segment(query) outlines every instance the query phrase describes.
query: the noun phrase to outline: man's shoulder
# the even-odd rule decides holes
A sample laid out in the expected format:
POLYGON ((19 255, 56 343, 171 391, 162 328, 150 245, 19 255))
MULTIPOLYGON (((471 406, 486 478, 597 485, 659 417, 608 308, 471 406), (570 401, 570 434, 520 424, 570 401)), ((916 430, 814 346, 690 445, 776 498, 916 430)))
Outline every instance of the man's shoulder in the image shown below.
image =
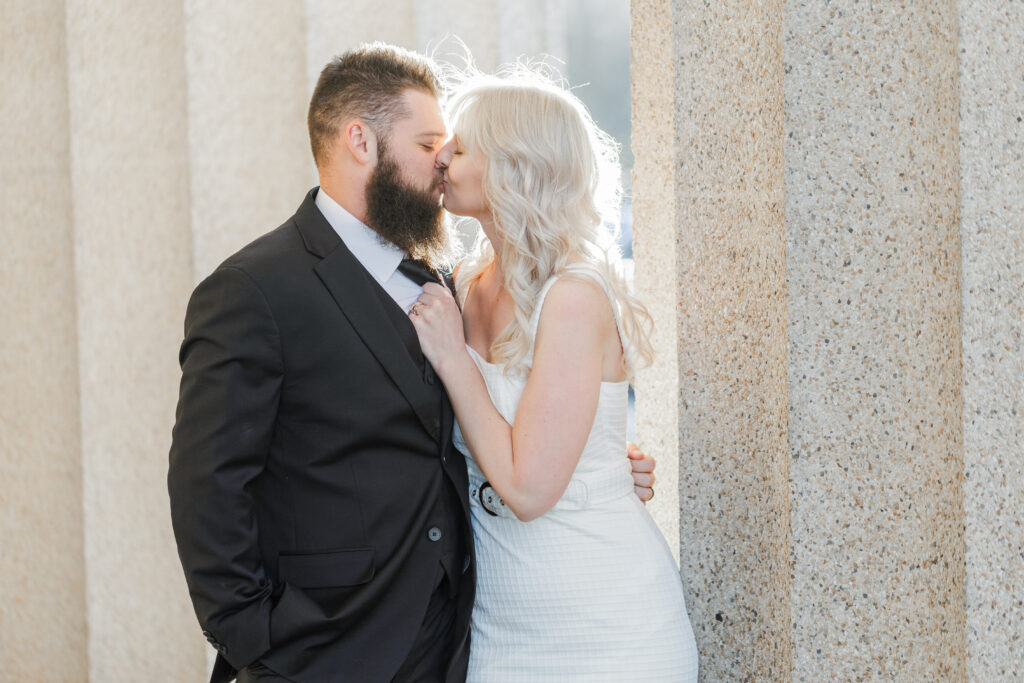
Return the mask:
POLYGON ((277 278, 287 273, 308 260, 308 254, 293 218, 289 218, 285 223, 253 240, 223 261, 216 270, 230 268, 243 271, 255 280, 260 281, 277 278))
POLYGON ((257 288, 271 304, 290 306, 294 303, 296 294, 319 282, 314 269, 340 240, 326 222, 318 226, 319 211, 314 204, 315 191, 311 191, 294 214, 276 228, 256 238, 225 259, 205 278, 203 282, 246 281, 257 288))
POLYGON ((276 228, 257 237, 224 260, 219 267, 228 267, 243 268, 272 263, 292 251, 303 249, 302 241, 292 217, 281 225, 276 228))

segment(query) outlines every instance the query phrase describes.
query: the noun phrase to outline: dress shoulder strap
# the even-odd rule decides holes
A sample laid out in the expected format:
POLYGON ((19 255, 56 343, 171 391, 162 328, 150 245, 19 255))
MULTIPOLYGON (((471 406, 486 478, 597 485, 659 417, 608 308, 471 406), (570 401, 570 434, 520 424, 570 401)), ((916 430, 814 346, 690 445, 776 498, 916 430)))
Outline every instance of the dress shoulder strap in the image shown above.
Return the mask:
POLYGON ((531 340, 535 339, 539 323, 539 319, 542 311, 543 305, 550 290, 557 281, 561 274, 556 273, 547 280, 541 289, 537 296, 536 305, 530 319, 529 332, 531 340))
POLYGON ((557 280, 566 274, 581 275, 593 281, 602 288, 609 300, 620 341, 628 361, 630 350, 624 333, 618 304, 604 275, 591 265, 583 263, 574 263, 566 266, 562 271, 551 276, 538 294, 537 303, 530 320, 530 340, 531 346, 529 356, 531 360, 543 305, 548 293, 557 280))

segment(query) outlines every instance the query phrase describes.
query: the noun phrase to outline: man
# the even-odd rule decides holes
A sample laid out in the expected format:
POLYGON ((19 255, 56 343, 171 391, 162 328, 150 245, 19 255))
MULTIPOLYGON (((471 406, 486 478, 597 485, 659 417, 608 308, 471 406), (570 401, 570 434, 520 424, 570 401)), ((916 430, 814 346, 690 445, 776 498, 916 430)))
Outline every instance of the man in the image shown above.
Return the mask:
MULTIPOLYGON (((435 72, 427 59, 399 48, 377 44, 350 51, 324 68, 310 102, 308 124, 320 181, 288 222, 234 254, 197 287, 189 303, 180 358, 183 372, 168 475, 174 531, 196 613, 209 641, 220 652, 210 682, 238 681, 464 681, 475 579, 465 463, 451 444, 453 413, 442 387, 419 349, 415 332, 406 315, 447 251, 435 157, 446 136, 435 72)), ((638 486, 651 484, 651 459, 634 460, 638 486)))

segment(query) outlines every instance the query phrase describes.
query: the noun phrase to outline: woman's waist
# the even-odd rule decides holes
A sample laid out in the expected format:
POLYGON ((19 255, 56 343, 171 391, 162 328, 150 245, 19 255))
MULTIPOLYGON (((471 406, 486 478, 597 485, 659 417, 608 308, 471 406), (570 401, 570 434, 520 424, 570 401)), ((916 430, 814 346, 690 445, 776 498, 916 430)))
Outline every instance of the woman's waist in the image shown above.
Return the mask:
MULTIPOLYGON (((633 493, 633 481, 631 473, 631 467, 623 449, 621 462, 597 469, 578 471, 573 474, 565 491, 551 510, 583 510, 612 501, 633 493)), ((473 459, 467 456, 467 467, 469 475, 469 496, 472 504, 481 506, 484 511, 490 515, 515 519, 514 513, 508 508, 473 459)))

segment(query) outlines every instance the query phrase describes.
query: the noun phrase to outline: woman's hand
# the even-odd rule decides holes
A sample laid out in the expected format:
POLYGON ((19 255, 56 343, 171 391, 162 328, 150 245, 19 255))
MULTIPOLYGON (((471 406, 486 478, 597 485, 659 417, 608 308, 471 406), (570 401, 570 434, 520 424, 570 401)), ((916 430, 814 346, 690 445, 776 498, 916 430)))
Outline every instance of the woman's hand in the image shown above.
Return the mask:
POLYGON ((423 288, 423 294, 410 311, 409 315, 417 333, 423 353, 438 373, 445 361, 460 354, 466 354, 462 316, 454 297, 447 287, 433 283, 426 283, 423 288))

